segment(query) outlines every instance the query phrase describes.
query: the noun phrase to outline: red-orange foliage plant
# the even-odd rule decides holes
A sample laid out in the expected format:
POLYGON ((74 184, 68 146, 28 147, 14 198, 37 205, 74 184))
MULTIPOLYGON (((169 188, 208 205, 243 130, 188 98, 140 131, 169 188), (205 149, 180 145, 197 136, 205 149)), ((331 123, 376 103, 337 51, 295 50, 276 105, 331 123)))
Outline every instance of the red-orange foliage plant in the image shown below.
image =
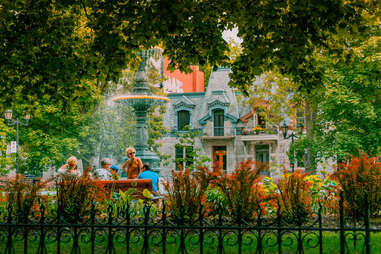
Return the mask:
POLYGON ((6 198, 10 205, 12 205, 12 212, 18 222, 21 222, 24 218, 24 216, 29 216, 30 212, 31 212, 33 207, 39 208, 38 200, 39 202, 41 199, 40 190, 44 188, 49 181, 43 181, 37 180, 33 181, 26 179, 21 175, 16 175, 16 177, 3 182, 0 185, 0 189, 6 193, 6 198))
POLYGON ((284 172, 283 178, 279 179, 277 184, 278 188, 278 193, 276 193, 280 208, 280 214, 284 221, 288 223, 304 223, 312 213, 312 207, 311 209, 312 201, 311 194, 309 188, 311 183, 305 179, 308 173, 302 173, 301 170, 296 170, 295 172, 291 173, 284 172))
POLYGON ((82 218, 88 214, 88 210, 92 201, 100 200, 103 197, 99 196, 100 192, 99 188, 92 180, 87 177, 83 177, 79 178, 74 176, 68 175, 63 175, 59 181, 57 185, 57 199, 62 217, 68 221, 74 221, 78 218, 82 218))
POLYGON ((248 160, 248 161, 240 163, 233 173, 229 174, 224 172, 220 172, 216 179, 212 183, 219 188, 225 196, 228 213, 233 217, 233 219, 237 222, 240 218, 246 221, 250 221, 255 218, 260 208, 264 209, 263 203, 271 197, 265 195, 262 185, 258 182, 261 180, 261 173, 268 167, 264 164, 255 162, 248 160))
POLYGON ((338 182, 343 190, 344 198, 344 203, 346 215, 353 216, 364 216, 367 205, 365 202, 365 194, 367 193, 370 206, 370 215, 378 215, 381 211, 381 162, 378 162, 376 157, 369 158, 367 154, 360 154, 358 158, 353 156, 346 163, 339 164, 338 171, 332 174, 330 177, 338 182))
POLYGON ((198 216, 201 204, 205 197, 205 192, 210 182, 213 178, 213 175, 209 172, 207 168, 201 167, 191 173, 189 169, 178 171, 172 171, 171 181, 164 182, 164 186, 167 192, 166 196, 167 206, 170 218, 177 221, 182 219, 187 223, 193 223, 198 216))

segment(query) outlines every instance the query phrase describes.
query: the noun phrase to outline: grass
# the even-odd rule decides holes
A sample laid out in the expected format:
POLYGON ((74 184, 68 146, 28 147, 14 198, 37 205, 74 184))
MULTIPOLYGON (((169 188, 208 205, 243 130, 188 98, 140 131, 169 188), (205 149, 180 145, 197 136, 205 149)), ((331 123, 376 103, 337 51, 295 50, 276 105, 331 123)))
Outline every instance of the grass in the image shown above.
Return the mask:
MULTIPOLYGON (((323 253, 331 254, 340 253, 340 240, 338 232, 323 232, 323 253)), ((353 237, 352 232, 347 232, 346 240, 347 244, 346 253, 362 253, 364 246, 364 240, 363 235, 359 235, 360 232, 357 233, 357 240, 353 241, 353 237)), ((303 240, 304 253, 319 253, 318 236, 318 232, 302 234, 303 240)), ((282 237, 282 253, 296 253, 297 249, 297 234, 295 233, 285 233, 282 237)), ((278 253, 276 232, 267 232, 262 242, 265 253, 278 253)), ((204 253, 216 253, 218 246, 218 239, 217 232, 209 232, 205 234, 204 245, 204 253)), ((242 253, 255 253, 257 242, 256 237, 254 233, 248 232, 243 235, 242 253)), ((223 245, 225 253, 238 253, 237 235, 233 233, 227 233, 224 237, 223 245)), ((173 254, 178 252, 180 244, 179 232, 172 232, 168 237, 166 247, 166 253, 173 254)), ((199 253, 198 232, 188 233, 185 242, 188 253, 199 253)), ((142 233, 135 233, 131 235, 130 248, 130 253, 142 253, 143 242, 142 233)), ((107 233, 103 234, 98 231, 95 244, 95 253, 106 253, 107 243, 107 233)), ((84 232, 80 236, 79 246, 82 254, 91 253, 91 245, 89 239, 89 234, 84 232)), ((161 239, 159 235, 153 234, 149 238, 151 253, 162 253, 161 239)), ((381 253, 381 232, 376 233, 371 233, 371 253, 381 253)), ((71 252, 73 244, 72 238, 69 234, 64 234, 60 242, 61 246, 61 253, 68 254, 71 252)), ((118 233, 114 238, 115 253, 126 253, 126 245, 124 235, 118 233)), ((38 234, 30 234, 28 237, 28 253, 36 253, 38 248, 39 238, 38 234)), ((48 235, 45 239, 47 241, 46 246, 47 253, 57 253, 57 243, 52 235, 48 235)), ((15 253, 24 253, 22 240, 14 239, 15 253)), ((6 246, 6 239, 4 234, 0 234, 0 252, 3 254, 6 246)))

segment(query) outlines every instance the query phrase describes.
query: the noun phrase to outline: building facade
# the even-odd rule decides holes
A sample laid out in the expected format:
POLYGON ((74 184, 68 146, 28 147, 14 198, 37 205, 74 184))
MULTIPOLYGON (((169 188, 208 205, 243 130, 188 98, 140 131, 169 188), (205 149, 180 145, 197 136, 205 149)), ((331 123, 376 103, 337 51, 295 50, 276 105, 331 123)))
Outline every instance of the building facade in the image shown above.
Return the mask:
POLYGON ((244 106, 243 102, 238 103, 237 96, 228 85, 230 69, 226 68, 219 68, 212 72, 205 92, 177 93, 169 93, 168 97, 172 100, 166 106, 166 112, 163 117, 165 125, 171 132, 161 140, 160 153, 168 155, 172 158, 168 166, 162 167, 160 175, 165 176, 170 175, 170 170, 187 167, 187 163, 193 159, 188 155, 197 148, 198 154, 205 155, 211 159, 208 165, 210 169, 230 172, 234 170, 237 164, 248 159, 269 164, 270 169, 267 175, 279 175, 283 169, 283 165, 289 165, 287 153, 291 141, 284 139, 279 130, 279 126, 270 126, 256 109, 251 106, 244 106), (196 131, 200 134, 195 136, 193 147, 185 145, 181 148, 179 136, 188 131, 196 131), (189 126, 189 130, 183 127, 189 126), (173 159, 177 157, 177 162, 173 159))

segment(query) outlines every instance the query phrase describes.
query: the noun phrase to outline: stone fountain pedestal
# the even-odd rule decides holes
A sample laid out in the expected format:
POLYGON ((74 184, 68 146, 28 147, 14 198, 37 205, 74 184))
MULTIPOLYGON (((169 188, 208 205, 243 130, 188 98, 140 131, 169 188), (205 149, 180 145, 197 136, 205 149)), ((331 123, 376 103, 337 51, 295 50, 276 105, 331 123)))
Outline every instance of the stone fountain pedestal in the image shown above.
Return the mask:
POLYGON ((131 95, 115 97, 112 100, 116 102, 123 102, 132 107, 135 113, 136 119, 135 147, 136 151, 136 157, 139 157, 143 163, 149 163, 154 171, 159 172, 160 170, 160 159, 157 154, 149 150, 149 148, 147 144, 148 136, 146 125, 147 125, 147 115, 151 107, 164 104, 170 101, 167 97, 154 95, 150 92, 148 78, 146 71, 147 60, 154 54, 158 53, 158 49, 151 49, 149 50, 144 50, 138 53, 138 54, 142 59, 134 79, 134 88, 131 95))

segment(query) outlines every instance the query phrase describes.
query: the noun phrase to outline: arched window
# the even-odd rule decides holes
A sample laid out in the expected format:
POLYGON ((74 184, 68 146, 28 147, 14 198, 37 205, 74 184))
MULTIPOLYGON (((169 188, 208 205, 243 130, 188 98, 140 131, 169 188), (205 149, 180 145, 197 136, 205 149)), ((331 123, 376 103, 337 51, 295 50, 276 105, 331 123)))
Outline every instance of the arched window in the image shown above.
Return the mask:
POLYGON ((224 136, 224 110, 220 109, 217 109, 213 111, 214 129, 214 136, 224 136))
POLYGON ((190 112, 186 110, 181 110, 177 112, 177 123, 178 131, 183 131, 185 126, 190 126, 190 112))

